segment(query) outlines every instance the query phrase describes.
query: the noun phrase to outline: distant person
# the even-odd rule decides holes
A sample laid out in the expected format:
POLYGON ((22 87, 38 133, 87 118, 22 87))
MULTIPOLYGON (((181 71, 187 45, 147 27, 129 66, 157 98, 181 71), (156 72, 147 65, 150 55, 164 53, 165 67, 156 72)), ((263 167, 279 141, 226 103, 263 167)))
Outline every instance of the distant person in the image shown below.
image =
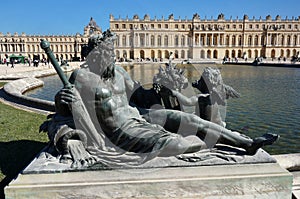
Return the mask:
POLYGON ((14 64, 15 60, 11 59, 11 68, 14 68, 14 64))

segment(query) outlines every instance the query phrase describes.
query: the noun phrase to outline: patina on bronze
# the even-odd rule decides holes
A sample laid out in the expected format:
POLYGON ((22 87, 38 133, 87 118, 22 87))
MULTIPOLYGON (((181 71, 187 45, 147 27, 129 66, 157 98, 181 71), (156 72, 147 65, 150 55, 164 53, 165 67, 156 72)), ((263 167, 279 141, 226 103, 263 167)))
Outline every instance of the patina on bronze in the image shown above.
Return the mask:
POLYGON ((55 100, 57 113, 41 126, 41 130, 47 132, 51 142, 50 149, 57 152, 61 163, 69 164, 74 168, 91 166, 98 162, 110 167, 128 167, 140 165, 158 157, 180 156, 180 159, 193 162, 197 154, 192 159, 182 158, 181 154, 192 153, 212 147, 217 143, 224 144, 240 148, 248 155, 254 155, 260 147, 274 143, 279 137, 275 134, 266 134, 260 137, 253 139, 239 133, 227 129, 220 125, 202 119, 197 115, 177 110, 168 109, 150 110, 142 116, 136 108, 129 105, 128 98, 128 89, 133 91, 135 84, 127 72, 121 67, 115 65, 114 52, 114 45, 115 35, 108 30, 101 35, 93 36, 91 43, 93 47, 87 56, 86 63, 79 69, 73 72, 68 82, 52 53, 47 42, 42 44, 54 66, 56 67, 65 87, 57 93, 55 100), (181 127, 174 130, 174 126, 181 127))

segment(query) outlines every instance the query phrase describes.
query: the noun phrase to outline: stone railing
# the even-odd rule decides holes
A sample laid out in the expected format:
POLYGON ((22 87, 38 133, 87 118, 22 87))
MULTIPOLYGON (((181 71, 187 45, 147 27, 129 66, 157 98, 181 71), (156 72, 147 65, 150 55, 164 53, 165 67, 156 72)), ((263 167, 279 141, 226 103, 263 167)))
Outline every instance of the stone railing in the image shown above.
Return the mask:
POLYGON ((40 87, 44 85, 44 82, 36 78, 32 77, 26 77, 28 78, 19 79, 5 84, 3 89, 9 101, 14 103, 35 109, 39 109, 45 111, 51 112, 55 111, 54 104, 54 102, 40 99, 31 97, 24 95, 23 95, 26 91, 31 90, 35 88, 40 87))

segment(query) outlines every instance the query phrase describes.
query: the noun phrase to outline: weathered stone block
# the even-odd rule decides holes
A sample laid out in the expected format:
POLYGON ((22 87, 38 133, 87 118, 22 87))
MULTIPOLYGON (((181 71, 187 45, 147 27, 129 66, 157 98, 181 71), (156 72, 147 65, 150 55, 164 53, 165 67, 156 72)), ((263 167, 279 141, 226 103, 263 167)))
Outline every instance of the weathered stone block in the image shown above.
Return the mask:
POLYGON ((260 198, 270 199, 291 199, 293 176, 286 170, 282 168, 276 163, 265 163, 263 164, 245 164, 210 166, 182 167, 155 168, 143 169, 123 169, 94 171, 74 172, 70 172, 43 174, 20 174, 17 179, 10 183, 5 189, 5 194, 7 199, 30 198, 87 198, 180 198, 231 199, 260 198))

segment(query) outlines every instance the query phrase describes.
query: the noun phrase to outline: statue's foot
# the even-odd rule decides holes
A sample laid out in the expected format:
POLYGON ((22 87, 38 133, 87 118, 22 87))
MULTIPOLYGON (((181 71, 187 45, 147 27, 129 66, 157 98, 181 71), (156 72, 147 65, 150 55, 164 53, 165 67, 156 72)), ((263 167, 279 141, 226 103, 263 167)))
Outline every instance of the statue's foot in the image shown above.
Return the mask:
POLYGON ((90 156, 91 157, 87 157, 84 159, 78 159, 73 162, 71 166, 71 168, 75 168, 77 169, 81 168, 85 168, 93 165, 98 162, 98 159, 96 157, 90 156))
POLYGON ((71 168, 85 168, 91 166, 99 161, 97 157, 90 154, 86 149, 83 144, 80 140, 68 140, 68 147, 73 160, 73 163, 71 164, 71 168))
POLYGON ((66 154, 62 155, 60 159, 60 163, 66 164, 70 164, 71 165, 73 161, 72 158, 70 154, 66 154))
POLYGON ((280 136, 276 134, 268 133, 260 137, 255 138, 253 141, 252 145, 248 148, 246 150, 249 155, 255 155, 258 149, 264 146, 268 145, 272 145, 280 136))

